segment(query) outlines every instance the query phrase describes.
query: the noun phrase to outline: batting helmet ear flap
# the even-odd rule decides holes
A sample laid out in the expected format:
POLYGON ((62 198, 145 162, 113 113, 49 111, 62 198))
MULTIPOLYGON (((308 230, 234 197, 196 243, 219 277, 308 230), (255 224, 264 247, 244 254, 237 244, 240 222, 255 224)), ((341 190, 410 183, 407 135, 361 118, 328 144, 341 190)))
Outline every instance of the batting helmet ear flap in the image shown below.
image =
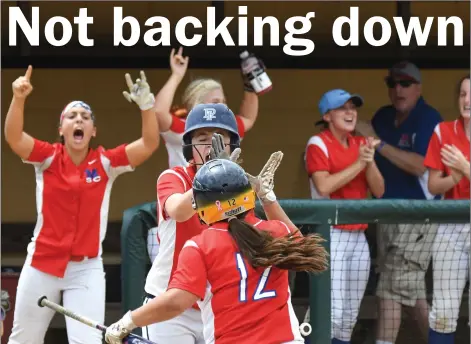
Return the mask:
POLYGON ((230 142, 231 154, 236 148, 240 148, 240 137, 231 133, 230 138, 230 142))
POLYGON ((185 144, 183 147, 183 154, 186 161, 188 162, 193 159, 192 150, 192 146, 191 144, 187 145, 185 144))
POLYGON ((183 141, 182 150, 185 160, 188 162, 193 159, 192 144, 192 134, 193 130, 191 131, 185 132, 182 138, 183 141))

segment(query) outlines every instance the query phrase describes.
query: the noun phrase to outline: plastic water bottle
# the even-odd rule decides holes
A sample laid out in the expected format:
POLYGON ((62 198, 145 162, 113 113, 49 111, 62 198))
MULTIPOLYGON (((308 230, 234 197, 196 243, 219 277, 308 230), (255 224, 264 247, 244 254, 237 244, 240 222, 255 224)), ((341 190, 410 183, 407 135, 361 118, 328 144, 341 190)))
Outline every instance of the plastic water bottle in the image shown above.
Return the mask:
POLYGON ((242 60, 241 64, 242 72, 248 79, 254 91, 259 95, 267 92, 272 89, 272 83, 270 79, 264 69, 262 65, 260 65, 257 58, 252 54, 251 55, 248 51, 244 51, 239 55, 242 60))

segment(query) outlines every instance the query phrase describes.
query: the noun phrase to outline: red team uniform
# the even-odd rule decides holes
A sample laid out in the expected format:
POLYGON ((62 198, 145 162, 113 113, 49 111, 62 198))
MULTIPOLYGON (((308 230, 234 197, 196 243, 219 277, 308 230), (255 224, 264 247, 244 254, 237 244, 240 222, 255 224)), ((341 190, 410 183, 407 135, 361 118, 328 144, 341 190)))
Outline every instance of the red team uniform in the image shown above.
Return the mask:
MULTIPOLYGON (((200 297, 199 305, 201 309, 204 326, 204 336, 206 343, 224 344, 241 343, 252 343, 274 344, 296 342, 304 342, 299 331, 299 324, 292 306, 288 282, 288 271, 275 268, 255 269, 239 254, 238 248, 228 231, 228 222, 220 222, 212 225, 202 233, 187 242, 180 255, 177 269, 168 288, 176 288, 188 291, 200 297)), ((279 221, 262 221, 250 213, 243 220, 261 230, 269 230, 274 237, 285 236, 291 232, 287 225, 279 221)))
MULTIPOLYGON (((440 224, 432 247, 433 271, 433 297, 432 308, 429 315, 429 324, 431 329, 440 333, 455 333, 463 292, 469 276, 470 224, 466 224, 440 224)), ((470 143, 466 135, 462 118, 454 121, 440 123, 436 126, 430 142, 424 162, 425 167, 443 172, 446 175, 450 175, 450 169, 442 163, 440 151, 446 144, 456 146, 469 162, 470 158, 470 143)), ((457 185, 445 193, 444 198, 450 200, 470 200, 470 182, 464 175, 457 185)))
POLYGON ((159 224, 158 225, 158 238, 161 245, 158 254, 148 275, 145 287, 146 292, 154 296, 158 296, 166 291, 171 277, 176 269, 179 254, 185 242, 194 236, 200 234, 203 229, 207 227, 200 222, 196 214, 186 221, 182 222, 178 222, 168 217, 163 208, 167 199, 173 194, 184 193, 192 188, 192 184, 195 174, 195 166, 177 167, 164 171, 159 177, 157 181, 157 194, 158 198, 157 207, 159 224))
MULTIPOLYGON (((470 156, 470 145, 464 129, 464 124, 462 119, 448 122, 443 122, 437 125, 431 138, 428 148, 424 163, 425 166, 429 168, 441 171, 447 175, 450 175, 450 169, 441 162, 440 150, 446 145, 454 145, 461 151, 469 162, 470 156)), ((467 178, 463 177, 458 184, 451 189, 444 195, 444 199, 470 199, 470 182, 467 178)))
MULTIPOLYGON (((165 140, 170 156, 174 154, 175 159, 170 158, 170 162, 185 162, 186 167, 178 166, 163 171, 157 181, 157 195, 158 199, 157 206, 158 216, 157 239, 159 246, 159 251, 154 260, 146 280, 145 289, 148 297, 145 302, 150 298, 163 294, 167 289, 170 281, 176 269, 179 255, 186 241, 201 233, 208 226, 202 225, 196 213, 186 221, 180 222, 168 217, 164 210, 166 200, 173 194, 182 194, 191 189, 196 170, 196 166, 188 164, 183 154, 182 144, 186 120, 173 115, 172 130, 163 134, 168 136, 171 132, 175 141, 165 140), (177 141, 179 146, 177 151, 177 141)), ((178 335, 181 343, 186 344, 187 338, 193 337, 197 334, 201 334, 201 338, 196 338, 197 343, 204 343, 201 317, 201 313, 195 304, 195 309, 189 309, 179 316, 168 321, 151 325, 143 328, 143 336, 155 341, 164 340, 177 340, 178 335)), ((239 116, 235 116, 239 137, 243 137, 244 131, 243 123, 239 116)), ((188 343, 194 343, 195 339, 188 339, 188 343)), ((211 128, 212 122, 208 120, 208 128, 211 128)))
MULTIPOLYGON (((44 295, 54 302, 60 303, 62 293, 64 306, 99 322, 104 322, 105 304, 105 280, 102 258, 102 243, 106 234, 111 189, 114 181, 121 174, 132 170, 123 145, 107 150, 103 148, 91 149, 83 162, 78 167, 71 161, 63 144, 57 143, 53 144, 35 139, 33 150, 25 162, 35 166, 36 186, 37 220, 32 239, 28 247, 27 257, 19 280, 12 333, 8 344, 41 343, 55 311, 38 307, 37 300, 44 295)), ((89 343, 101 343, 102 333, 67 317, 67 329, 70 343, 76 343, 78 338, 89 343)))
MULTIPOLYGON (((350 224, 346 225, 333 225, 330 230, 331 264, 331 294, 332 310, 331 315, 332 331, 332 337, 349 342, 358 315, 359 309, 367 284, 370 271, 370 256, 368 244, 364 234, 367 224, 350 224)), ((305 158, 306 168, 308 173, 312 199, 326 198, 331 199, 366 199, 368 195, 368 186, 365 169, 348 183, 326 197, 322 197, 317 190, 311 177, 317 171, 327 171, 332 175, 345 169, 351 165, 358 159, 360 144, 366 143, 365 138, 351 135, 348 136, 348 148, 343 146, 333 135, 331 131, 327 129, 317 135, 311 137, 307 144, 305 158)))
MULTIPOLYGON (((165 143, 167 149, 169 162, 169 168, 172 169, 176 167, 185 167, 189 165, 183 154, 182 143, 183 134, 184 134, 187 110, 183 109, 176 109, 171 114, 172 118, 172 122, 169 130, 165 132, 160 133, 165 143)), ((149 256, 152 263, 155 259, 160 249, 160 239, 159 241, 157 226, 149 230, 147 242, 149 256)), ((245 127, 241 116, 236 116, 236 119, 240 137, 243 138, 245 131, 245 127)))

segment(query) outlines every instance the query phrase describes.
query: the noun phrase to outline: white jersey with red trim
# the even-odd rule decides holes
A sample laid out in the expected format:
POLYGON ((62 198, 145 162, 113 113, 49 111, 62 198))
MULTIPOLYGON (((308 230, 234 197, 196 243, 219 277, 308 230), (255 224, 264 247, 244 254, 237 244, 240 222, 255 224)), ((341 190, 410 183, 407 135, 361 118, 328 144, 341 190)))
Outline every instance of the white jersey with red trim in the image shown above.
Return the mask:
POLYGON ((167 149, 169 162, 169 168, 171 169, 178 166, 183 167, 189 166, 184 156, 182 147, 183 143, 183 136, 185 128, 185 119, 172 114, 172 122, 169 130, 165 132, 161 132, 161 135, 165 142, 165 145, 167 149))
MULTIPOLYGON (((273 267, 265 268, 253 268, 241 254, 234 240, 228 232, 228 222, 221 222, 213 225, 196 237, 188 241, 180 254, 178 268, 173 277, 169 287, 185 290, 199 296, 198 306, 202 309, 205 343, 228 344, 236 343, 243 344, 262 343, 266 344, 271 343, 304 342, 299 330, 299 323, 292 306, 288 280, 288 271, 273 267)), ((264 221, 257 218, 251 213, 244 220, 259 229, 268 231, 275 237, 287 236, 291 231, 285 223, 278 221, 264 221)))
POLYGON ((165 212, 164 208, 166 200, 172 195, 178 193, 182 194, 191 189, 193 180, 195 175, 195 166, 188 167, 177 167, 166 170, 160 175, 157 181, 157 188, 158 202, 157 207, 159 224, 158 225, 157 232, 159 243, 159 252, 154 260, 146 280, 145 291, 153 296, 157 296, 166 291, 169 281, 177 266, 178 257, 185 242, 194 236, 200 234, 207 226, 202 224, 196 214, 186 221, 180 222, 170 218, 165 212))
POLYGON ((63 277, 69 261, 74 259, 99 257, 102 253, 102 242, 105 238, 107 226, 110 196, 113 183, 120 174, 134 170, 128 160, 124 144, 113 149, 106 150, 102 147, 91 149, 83 162, 78 166, 73 163, 62 144, 58 143, 53 144, 35 139, 33 149, 30 155, 24 162, 34 165, 36 177, 36 194, 37 220, 32 240, 28 247, 28 253, 31 257, 31 265, 41 271, 59 277, 63 277))

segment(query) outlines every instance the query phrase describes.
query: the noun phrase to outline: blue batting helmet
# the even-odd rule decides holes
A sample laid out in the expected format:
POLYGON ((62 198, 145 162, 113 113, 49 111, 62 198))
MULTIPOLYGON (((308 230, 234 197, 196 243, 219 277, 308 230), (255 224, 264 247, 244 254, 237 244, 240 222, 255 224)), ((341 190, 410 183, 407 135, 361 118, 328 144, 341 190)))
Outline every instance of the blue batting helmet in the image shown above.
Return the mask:
POLYGON ((193 132, 198 129, 203 128, 217 128, 229 131, 231 151, 240 146, 240 135, 239 137, 237 122, 234 114, 225 104, 219 103, 217 104, 198 104, 190 111, 186 119, 185 126, 185 131, 183 137, 183 153, 186 160, 189 161, 193 158, 191 141, 193 132))

